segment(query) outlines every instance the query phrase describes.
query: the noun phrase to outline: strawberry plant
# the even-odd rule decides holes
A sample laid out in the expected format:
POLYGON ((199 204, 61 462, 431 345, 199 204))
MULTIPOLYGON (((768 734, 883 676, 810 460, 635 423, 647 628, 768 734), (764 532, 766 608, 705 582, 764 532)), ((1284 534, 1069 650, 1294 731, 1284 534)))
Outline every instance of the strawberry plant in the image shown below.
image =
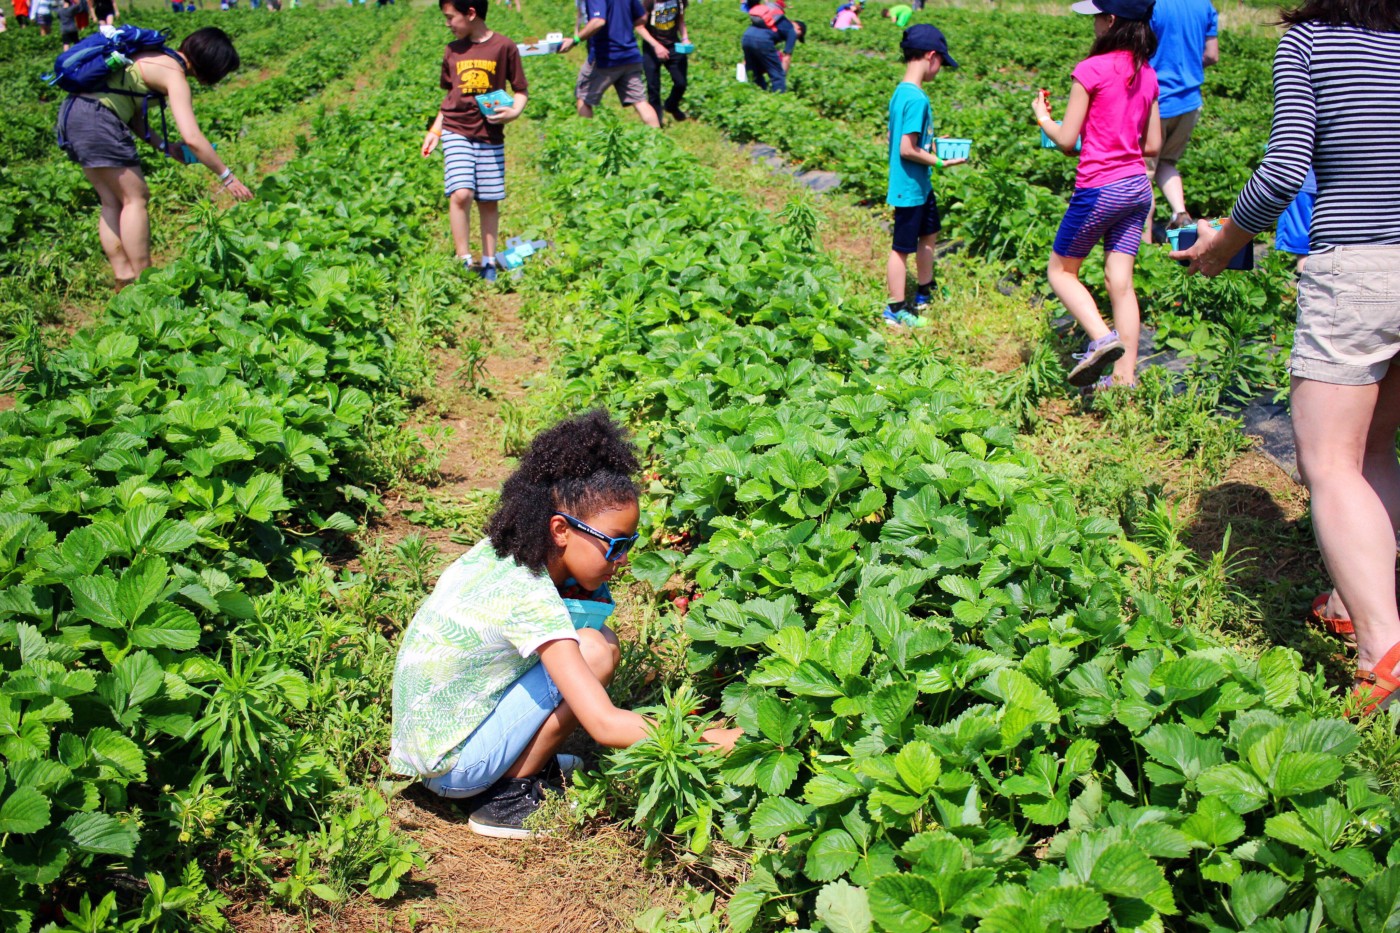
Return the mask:
POLYGON ((1251 658, 1216 645, 1127 572, 1135 547, 1110 519, 1076 514, 1064 480, 1044 474, 963 371, 892 348, 851 313, 840 277, 823 256, 791 257, 792 244, 770 216, 710 194, 703 172, 662 139, 612 127, 552 135, 544 156, 569 227, 614 246, 618 261, 599 265, 565 247, 557 282, 579 296, 596 324, 569 337, 563 361, 575 399, 599 398, 634 411, 651 442, 667 493, 650 523, 690 529, 695 547, 638 561, 638 573, 658 583, 680 568, 706 594, 683 614, 691 674, 746 731, 721 768, 719 833, 749 853, 751 873, 727 905, 733 929, 796 925, 828 930, 1030 929, 1296 929, 1324 923, 1331 890, 1340 913, 1364 890, 1388 892, 1398 810, 1355 754, 1361 741, 1320 678, 1282 647, 1251 658), (588 156, 598 134, 629 139, 630 155, 605 176, 588 156), (752 274, 770 264, 802 269, 800 303, 788 299, 794 280, 752 274), (721 248, 704 231, 740 230, 721 248))

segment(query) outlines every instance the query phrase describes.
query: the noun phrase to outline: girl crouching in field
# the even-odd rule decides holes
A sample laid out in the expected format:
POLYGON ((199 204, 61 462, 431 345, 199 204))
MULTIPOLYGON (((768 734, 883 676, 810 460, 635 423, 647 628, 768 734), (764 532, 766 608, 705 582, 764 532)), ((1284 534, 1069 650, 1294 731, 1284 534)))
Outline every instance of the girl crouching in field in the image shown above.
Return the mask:
POLYGON ((1055 293, 1091 340, 1068 377, 1071 384, 1099 389, 1134 385, 1141 317, 1133 285, 1134 265, 1142 233, 1152 206, 1152 190, 1143 156, 1156 156, 1161 144, 1157 76, 1148 63, 1158 44, 1149 22, 1153 7, 1152 0, 1082 0, 1071 7, 1075 12, 1093 14, 1095 39, 1088 58, 1075 67, 1071 92, 1062 125, 1052 120, 1044 92, 1032 104, 1040 128, 1064 152, 1072 154, 1082 131, 1082 147, 1073 195, 1054 242, 1047 275, 1055 293), (1100 316, 1095 300, 1078 277, 1083 260, 1100 240, 1105 248, 1105 278, 1115 325, 1111 330, 1100 316), (1099 376, 1112 363, 1112 374, 1099 376))
MULTIPOLYGON (((529 838, 524 822, 542 805, 546 791, 563 791, 563 774, 579 762, 557 751, 579 724, 595 740, 609 747, 625 747, 645 738, 647 719, 613 705, 606 691, 620 658, 617 636, 603 623, 614 608, 607 585, 638 538, 638 491, 631 477, 640 469, 635 452, 619 427, 601 410, 563 422, 537 436, 504 487, 485 539, 448 568, 403 635, 394 672, 391 771, 421 777, 427 789, 447 798, 473 798, 469 826, 479 834, 500 838, 529 838)), ((711 728, 703 736, 718 747, 731 748, 740 730, 711 728)))

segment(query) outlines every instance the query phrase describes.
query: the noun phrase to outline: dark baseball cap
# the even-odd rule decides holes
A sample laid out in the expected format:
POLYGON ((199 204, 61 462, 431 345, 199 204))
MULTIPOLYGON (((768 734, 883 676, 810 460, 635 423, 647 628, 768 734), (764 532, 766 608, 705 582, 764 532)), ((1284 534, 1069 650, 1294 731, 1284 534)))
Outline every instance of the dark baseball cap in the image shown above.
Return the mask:
POLYGON ((918 24, 908 28, 904 31, 901 43, 902 48, 922 52, 935 51, 939 52, 946 67, 953 68, 959 67, 948 51, 946 40, 941 30, 931 24, 918 24))
POLYGON ((1081 0, 1071 6, 1073 12, 1092 15, 1101 13, 1113 15, 1121 19, 1137 21, 1151 20, 1156 0, 1081 0))

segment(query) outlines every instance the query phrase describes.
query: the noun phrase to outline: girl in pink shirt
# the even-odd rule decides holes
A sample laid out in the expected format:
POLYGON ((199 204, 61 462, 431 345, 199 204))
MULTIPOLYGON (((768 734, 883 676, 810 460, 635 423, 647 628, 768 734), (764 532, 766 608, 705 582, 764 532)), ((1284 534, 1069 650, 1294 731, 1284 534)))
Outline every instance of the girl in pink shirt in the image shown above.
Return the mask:
POLYGON ((1095 389, 1134 385, 1141 317, 1133 285, 1133 272, 1141 235, 1152 206, 1152 190, 1143 156, 1156 156, 1161 143, 1157 77, 1148 63, 1157 46, 1150 22, 1153 0, 1082 0, 1071 7, 1076 12, 1094 15, 1095 40, 1088 57, 1073 70, 1073 83, 1063 122, 1058 125, 1051 117, 1044 90, 1032 104, 1039 126, 1066 154, 1072 154, 1082 134, 1082 146, 1074 193, 1056 236, 1047 276, 1055 293, 1090 339, 1068 379, 1073 385, 1095 389), (1099 313, 1096 301, 1078 277, 1084 259, 1101 240, 1105 251, 1105 279, 1115 324, 1111 330, 1099 313), (1100 376, 1112 364, 1113 374, 1100 376))

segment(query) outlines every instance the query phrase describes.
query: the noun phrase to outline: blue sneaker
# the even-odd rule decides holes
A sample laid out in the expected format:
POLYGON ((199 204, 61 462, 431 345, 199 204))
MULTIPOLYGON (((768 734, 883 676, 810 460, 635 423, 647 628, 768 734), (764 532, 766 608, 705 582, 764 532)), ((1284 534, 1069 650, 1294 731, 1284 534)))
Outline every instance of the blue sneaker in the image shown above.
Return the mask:
POLYGON ((903 309, 896 311, 890 311, 887 307, 883 314, 883 320, 887 325, 895 327, 904 327, 916 329, 926 326, 929 322, 920 316, 903 309))
POLYGON ((919 309, 931 303, 931 299, 930 296, 923 294, 916 294, 913 305, 915 309, 919 309))
POLYGON ((493 263, 491 264, 483 264, 479 273, 482 279, 492 283, 496 282, 498 277, 498 267, 493 263))

